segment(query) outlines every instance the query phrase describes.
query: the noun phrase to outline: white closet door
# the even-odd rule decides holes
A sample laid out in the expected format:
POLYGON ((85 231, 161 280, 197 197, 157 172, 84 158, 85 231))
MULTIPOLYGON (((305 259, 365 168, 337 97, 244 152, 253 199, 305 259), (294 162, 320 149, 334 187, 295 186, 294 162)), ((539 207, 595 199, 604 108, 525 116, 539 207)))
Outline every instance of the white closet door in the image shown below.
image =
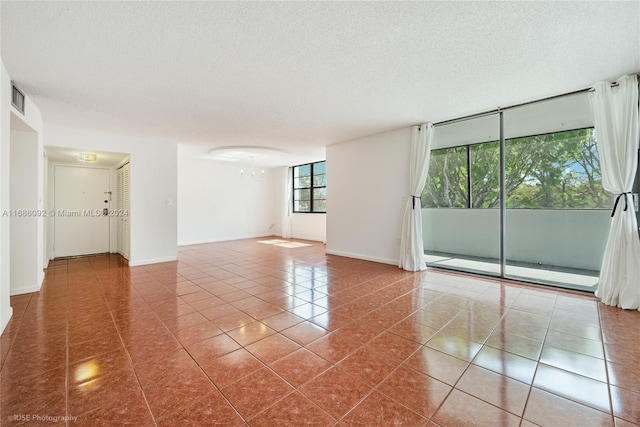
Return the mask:
POLYGON ((130 171, 129 164, 125 164, 122 168, 118 169, 117 176, 118 195, 117 199, 118 211, 118 251, 124 258, 129 259, 130 257, 130 224, 129 219, 130 211, 129 194, 130 196, 129 185, 129 181, 130 171))

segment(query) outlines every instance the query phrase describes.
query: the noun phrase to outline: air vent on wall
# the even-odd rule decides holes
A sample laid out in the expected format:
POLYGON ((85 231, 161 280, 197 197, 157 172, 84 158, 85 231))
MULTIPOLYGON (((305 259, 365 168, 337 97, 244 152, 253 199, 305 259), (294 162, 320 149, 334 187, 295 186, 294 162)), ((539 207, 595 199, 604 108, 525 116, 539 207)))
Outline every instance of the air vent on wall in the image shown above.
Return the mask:
POLYGON ((12 85, 12 99, 11 103, 18 111, 24 115, 25 103, 25 97, 24 93, 13 84, 12 85))

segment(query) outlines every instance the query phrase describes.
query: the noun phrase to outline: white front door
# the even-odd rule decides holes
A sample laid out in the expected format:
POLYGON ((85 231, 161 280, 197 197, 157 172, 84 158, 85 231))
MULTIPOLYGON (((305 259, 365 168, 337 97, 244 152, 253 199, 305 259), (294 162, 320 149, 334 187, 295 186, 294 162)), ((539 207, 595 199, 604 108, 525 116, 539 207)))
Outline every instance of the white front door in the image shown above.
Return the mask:
POLYGON ((104 253, 109 252, 109 218, 108 211, 110 207, 110 173, 109 169, 66 166, 55 165, 54 178, 54 202, 55 206, 54 233, 54 251, 55 257, 60 257, 104 253))

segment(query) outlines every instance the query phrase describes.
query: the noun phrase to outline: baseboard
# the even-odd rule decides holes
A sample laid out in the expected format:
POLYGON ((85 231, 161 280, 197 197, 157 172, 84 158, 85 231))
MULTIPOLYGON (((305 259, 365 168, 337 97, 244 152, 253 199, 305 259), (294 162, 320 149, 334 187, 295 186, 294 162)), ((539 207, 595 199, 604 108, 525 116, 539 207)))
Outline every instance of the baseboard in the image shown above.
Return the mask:
POLYGON ((168 262, 177 261, 179 257, 175 256, 174 257, 158 258, 154 259, 138 260, 129 261, 128 264, 131 267, 138 266, 168 262))
POLYGON ((292 239, 305 240, 318 242, 325 243, 325 240, 321 239, 320 239, 317 237, 301 236, 297 235, 289 238, 290 239, 292 239))
POLYGON ((37 286, 24 287, 15 289, 10 289, 10 296, 14 296, 19 295, 36 292, 39 292, 41 289, 41 284, 37 286))
POLYGON ((13 314, 13 307, 9 306, 7 311, 3 312, 3 316, 0 320, 0 334, 2 334, 3 333, 13 314))
POLYGON ((211 239, 200 240, 196 241, 188 241, 178 242, 177 246, 182 246, 197 245, 202 244, 224 242, 231 241, 248 239, 259 238, 273 237, 273 234, 267 234, 248 235, 238 236, 229 236, 211 239))
POLYGON ((328 254, 358 259, 380 263, 394 265, 398 266, 399 260, 390 259, 370 256, 366 255, 352 253, 332 250, 327 249, 325 252, 328 254))

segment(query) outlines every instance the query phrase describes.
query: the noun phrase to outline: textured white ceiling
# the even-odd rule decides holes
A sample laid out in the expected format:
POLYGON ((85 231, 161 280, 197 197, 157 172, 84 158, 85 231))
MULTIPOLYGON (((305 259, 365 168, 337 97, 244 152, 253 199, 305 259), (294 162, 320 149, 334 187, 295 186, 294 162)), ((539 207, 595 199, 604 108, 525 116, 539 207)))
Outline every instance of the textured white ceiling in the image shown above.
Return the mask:
POLYGON ((587 87, 601 80, 614 80, 624 74, 640 71, 640 2, 169 2, 1 2, 1 56, 11 76, 40 107, 44 121, 191 144, 191 151, 205 154, 212 147, 240 145, 276 147, 297 155, 308 151, 316 158, 326 145, 426 121, 438 121, 587 87))

